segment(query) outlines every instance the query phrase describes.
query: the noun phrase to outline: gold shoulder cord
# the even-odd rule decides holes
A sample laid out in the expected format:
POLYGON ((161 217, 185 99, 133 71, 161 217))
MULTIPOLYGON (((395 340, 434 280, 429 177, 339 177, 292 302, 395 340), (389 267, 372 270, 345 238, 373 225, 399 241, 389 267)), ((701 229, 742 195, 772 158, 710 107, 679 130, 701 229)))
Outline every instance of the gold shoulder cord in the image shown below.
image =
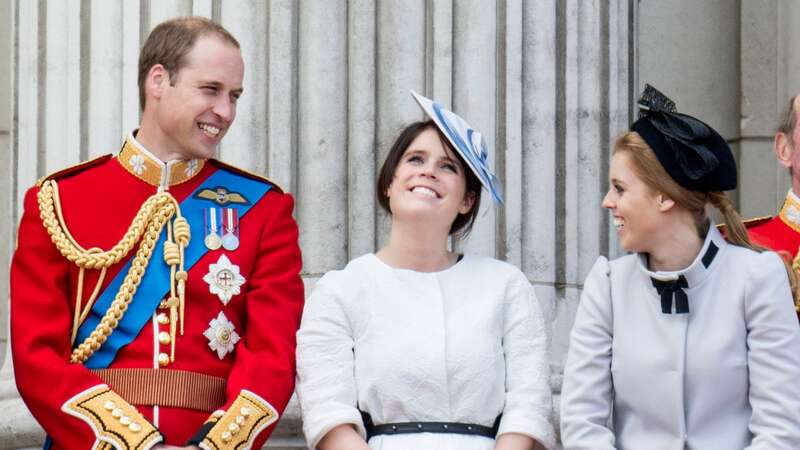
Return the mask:
POLYGON ((170 306, 171 324, 171 360, 174 361, 176 325, 179 314, 182 334, 185 303, 185 285, 187 274, 184 268, 184 250, 190 239, 190 228, 188 222, 181 215, 178 202, 167 192, 159 192, 150 197, 143 203, 130 226, 120 241, 107 251, 94 247, 87 250, 78 244, 68 230, 62 212, 56 180, 48 180, 43 183, 38 193, 38 204, 43 225, 61 254, 79 268, 78 283, 71 341, 74 343, 78 329, 87 317, 96 298, 108 268, 121 261, 140 240, 141 242, 120 288, 110 306, 94 331, 79 345, 73 350, 70 361, 74 363, 83 363, 106 342, 108 337, 118 325, 129 305, 140 283, 162 230, 167 224, 167 238, 164 244, 164 258, 170 269, 170 298, 161 304, 170 306), (85 269, 101 270, 98 281, 86 305, 82 309, 83 278, 85 269))

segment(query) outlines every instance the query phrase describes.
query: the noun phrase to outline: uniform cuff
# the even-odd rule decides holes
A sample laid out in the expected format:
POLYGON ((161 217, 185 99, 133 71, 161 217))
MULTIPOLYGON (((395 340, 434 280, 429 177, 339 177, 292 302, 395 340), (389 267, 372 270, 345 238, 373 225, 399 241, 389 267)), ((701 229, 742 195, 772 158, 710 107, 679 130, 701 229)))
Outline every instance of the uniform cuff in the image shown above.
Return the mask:
POLYGON ((215 411, 204 424, 195 436, 186 445, 195 445, 205 450, 216 450, 246 448, 251 448, 258 435, 271 424, 278 420, 279 415, 273 406, 256 394, 248 390, 243 390, 226 411, 222 410, 215 411))
POLYGON ((119 450, 147 450, 164 439, 156 428, 145 419, 137 409, 112 390, 107 385, 101 384, 88 389, 67 400, 62 406, 62 411, 86 422, 92 429, 96 437, 95 447, 100 448, 111 446, 119 450))

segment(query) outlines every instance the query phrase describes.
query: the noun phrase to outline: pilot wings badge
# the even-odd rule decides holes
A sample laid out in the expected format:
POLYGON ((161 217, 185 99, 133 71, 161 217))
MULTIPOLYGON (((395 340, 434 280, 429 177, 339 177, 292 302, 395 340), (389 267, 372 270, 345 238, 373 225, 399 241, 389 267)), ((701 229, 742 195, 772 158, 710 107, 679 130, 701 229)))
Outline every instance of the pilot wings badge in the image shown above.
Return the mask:
POLYGON ((196 193, 193 197, 199 199, 207 200, 215 203, 220 206, 224 206, 228 204, 234 204, 249 205, 252 203, 242 194, 237 192, 229 191, 226 187, 218 186, 214 188, 205 188, 196 193))

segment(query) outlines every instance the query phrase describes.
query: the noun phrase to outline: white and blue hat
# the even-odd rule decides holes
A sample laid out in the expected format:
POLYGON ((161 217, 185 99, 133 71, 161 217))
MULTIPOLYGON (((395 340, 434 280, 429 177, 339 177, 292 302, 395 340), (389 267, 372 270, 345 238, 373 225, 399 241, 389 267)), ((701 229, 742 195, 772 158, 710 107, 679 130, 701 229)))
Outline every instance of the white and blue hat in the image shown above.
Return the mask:
POLYGON ((446 109, 439 103, 411 91, 414 98, 423 110, 435 123, 439 129, 447 138, 452 145, 458 152, 481 183, 492 195, 495 203, 503 203, 500 181, 490 170, 487 160, 487 147, 481 133, 474 129, 458 115, 446 109))

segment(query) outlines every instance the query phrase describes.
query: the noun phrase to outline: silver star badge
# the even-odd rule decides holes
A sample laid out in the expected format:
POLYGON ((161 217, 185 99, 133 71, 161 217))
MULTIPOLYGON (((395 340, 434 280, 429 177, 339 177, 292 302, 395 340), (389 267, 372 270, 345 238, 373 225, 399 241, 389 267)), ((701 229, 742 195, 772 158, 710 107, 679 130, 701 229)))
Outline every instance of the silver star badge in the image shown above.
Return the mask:
POLYGON ((217 353, 219 359, 223 359, 227 354, 233 352, 235 344, 240 340, 240 336, 236 332, 233 324, 227 318, 221 311, 216 318, 211 320, 209 324, 209 328, 202 334, 209 340, 208 346, 217 353))
POLYGON ((227 305, 233 296, 241 293, 241 287, 246 281, 244 277, 240 274, 239 267, 231 263, 229 259, 223 253, 217 262, 209 265, 209 272, 203 278, 209 285, 210 293, 218 296, 223 305, 227 305))

